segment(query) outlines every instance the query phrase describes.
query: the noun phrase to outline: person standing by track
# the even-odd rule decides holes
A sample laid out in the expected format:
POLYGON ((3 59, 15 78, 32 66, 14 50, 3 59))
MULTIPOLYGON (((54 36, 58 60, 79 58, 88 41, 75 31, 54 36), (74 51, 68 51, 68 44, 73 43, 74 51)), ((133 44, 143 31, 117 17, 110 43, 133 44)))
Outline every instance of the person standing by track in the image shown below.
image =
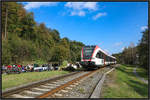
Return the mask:
POLYGON ((22 66, 21 65, 17 65, 18 69, 18 72, 21 73, 22 71, 22 66))
POLYGON ((10 74, 12 71, 12 66, 10 65, 8 65, 6 71, 7 74, 10 74))

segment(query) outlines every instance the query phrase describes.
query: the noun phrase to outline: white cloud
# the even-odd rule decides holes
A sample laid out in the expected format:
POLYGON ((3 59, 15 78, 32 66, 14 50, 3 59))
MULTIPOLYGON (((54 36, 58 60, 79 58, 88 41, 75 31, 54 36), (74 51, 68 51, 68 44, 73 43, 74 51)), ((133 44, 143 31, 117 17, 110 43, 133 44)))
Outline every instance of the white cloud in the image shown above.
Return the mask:
POLYGON ((40 6, 53 6, 57 4, 59 2, 29 2, 23 7, 28 10, 29 9, 42 7, 40 6))
POLYGON ((115 43, 114 46, 117 47, 118 47, 124 43, 120 42, 117 42, 119 43, 115 43))
POLYGON ((71 16, 77 15, 80 16, 85 16, 85 12, 83 11, 72 11, 71 14, 71 16))
POLYGON ((93 16, 93 20, 95 20, 103 16, 106 16, 108 14, 105 12, 103 13, 98 13, 97 15, 93 16))
POLYGON ((81 16, 85 16, 88 11, 96 11, 98 9, 98 5, 97 2, 69 2, 64 5, 64 6, 71 9, 72 10, 69 10, 71 16, 76 16, 74 15, 81 16))
POLYGON ((75 10, 80 10, 84 9, 93 10, 97 10, 98 8, 97 2, 69 2, 65 4, 65 7, 71 8, 75 10))
POLYGON ((141 29, 143 31, 149 27, 146 26, 142 26, 141 29))
POLYGON ((126 47, 122 47, 121 50, 123 51, 125 48, 126 47))

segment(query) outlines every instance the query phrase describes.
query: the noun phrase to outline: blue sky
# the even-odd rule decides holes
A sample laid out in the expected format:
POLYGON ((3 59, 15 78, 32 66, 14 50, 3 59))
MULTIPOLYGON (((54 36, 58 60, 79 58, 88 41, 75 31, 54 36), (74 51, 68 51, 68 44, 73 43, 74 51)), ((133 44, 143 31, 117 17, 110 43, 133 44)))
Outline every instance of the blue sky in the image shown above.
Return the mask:
POLYGON ((104 50, 108 52, 109 54, 121 52, 125 46, 129 46, 129 45, 132 41, 136 46, 142 36, 142 31, 147 28, 148 22, 148 2, 23 2, 24 6, 24 7, 28 12, 32 12, 34 13, 35 21, 39 23, 45 23, 46 26, 51 28, 52 29, 56 29, 59 31, 61 38, 66 37, 67 37, 71 40, 74 40, 82 42, 87 45, 98 45, 104 50))

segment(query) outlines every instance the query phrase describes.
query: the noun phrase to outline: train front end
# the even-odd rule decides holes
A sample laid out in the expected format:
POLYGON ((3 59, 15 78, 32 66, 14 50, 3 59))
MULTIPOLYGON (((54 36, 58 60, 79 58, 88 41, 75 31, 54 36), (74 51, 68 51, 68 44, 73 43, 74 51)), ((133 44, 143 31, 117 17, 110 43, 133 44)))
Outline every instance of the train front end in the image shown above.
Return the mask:
POLYGON ((81 55, 81 63, 80 64, 85 68, 89 69, 93 69, 97 67, 98 66, 96 66, 94 61, 92 61, 92 56, 96 46, 85 46, 82 48, 81 55))

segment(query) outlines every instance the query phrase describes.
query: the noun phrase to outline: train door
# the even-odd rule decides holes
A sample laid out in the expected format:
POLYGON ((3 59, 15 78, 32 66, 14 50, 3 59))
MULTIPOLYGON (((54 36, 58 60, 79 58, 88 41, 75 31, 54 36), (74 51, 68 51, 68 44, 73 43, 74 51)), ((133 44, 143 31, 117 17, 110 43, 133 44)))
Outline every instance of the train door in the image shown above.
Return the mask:
POLYGON ((103 61, 101 52, 99 51, 96 55, 96 64, 99 65, 103 65, 103 61))
POLYGON ((96 65, 100 65, 100 63, 99 52, 98 54, 97 52, 95 61, 96 65))
POLYGON ((104 67, 106 64, 106 57, 104 53, 103 55, 104 63, 104 67))

